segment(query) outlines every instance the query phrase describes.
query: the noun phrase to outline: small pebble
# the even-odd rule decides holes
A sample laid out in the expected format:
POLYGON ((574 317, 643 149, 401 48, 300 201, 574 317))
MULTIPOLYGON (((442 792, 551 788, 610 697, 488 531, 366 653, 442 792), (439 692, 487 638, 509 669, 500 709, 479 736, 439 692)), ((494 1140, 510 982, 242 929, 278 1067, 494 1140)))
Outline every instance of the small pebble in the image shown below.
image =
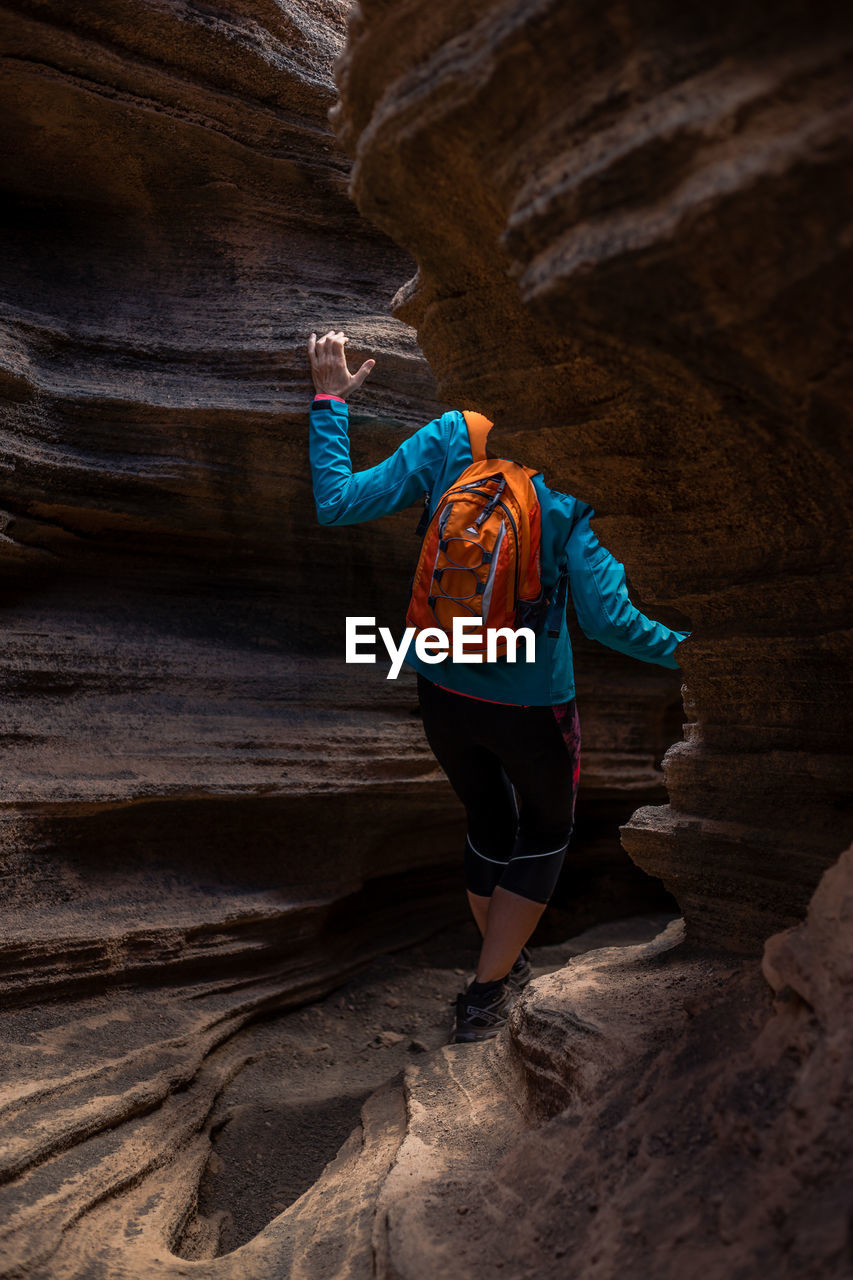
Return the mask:
POLYGON ((400 1003, 399 999, 392 996, 387 998, 385 1002, 386 1006, 391 1008, 395 1008, 399 1007, 400 1003))
POLYGON ((420 1053, 428 1052, 428 1046, 422 1041, 414 1038, 409 1045, 409 1049, 411 1052, 420 1053))
POLYGON ((405 1038, 402 1034, 389 1030, 385 1030, 378 1033, 376 1037, 376 1043, 383 1047, 392 1047, 402 1042, 405 1038))

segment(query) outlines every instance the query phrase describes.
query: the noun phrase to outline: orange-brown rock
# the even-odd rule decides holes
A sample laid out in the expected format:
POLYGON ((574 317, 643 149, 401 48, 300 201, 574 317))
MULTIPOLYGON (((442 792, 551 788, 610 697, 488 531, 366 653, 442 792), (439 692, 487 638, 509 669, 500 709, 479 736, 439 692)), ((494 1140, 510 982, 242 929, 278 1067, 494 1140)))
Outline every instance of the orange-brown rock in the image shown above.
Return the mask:
POLYGON ((593 950, 533 983, 511 1014, 509 1037, 480 1047, 454 1046, 408 1067, 403 1084, 407 1121, 404 1131, 366 1107, 358 1133, 313 1191, 326 1187, 336 1207, 335 1185, 349 1161, 351 1185, 358 1185, 358 1161, 371 1178, 381 1137, 394 1143, 375 1197, 372 1243, 377 1275, 398 1280, 430 1280, 443 1273, 470 1280, 499 1275, 548 1279, 705 1275, 715 1280, 779 1273, 799 1280, 850 1275, 849 1179, 853 1164, 853 1132, 849 1123, 853 1074, 851 931, 853 927, 853 846, 822 878, 802 925, 768 940, 763 963, 766 983, 753 960, 700 950, 682 942, 682 922, 674 922, 650 944, 593 950))
MULTIPOLYGON (((325 118, 334 97, 332 62, 343 46, 347 3, 196 6, 95 3, 69 17, 62 4, 34 0, 5 7, 3 100, 9 143, 0 156, 4 225, 0 467, 5 475, 0 570, 5 579, 2 734, 8 752, 0 814, 9 913, 0 981, 8 993, 67 989, 144 972, 149 980, 217 963, 256 966, 263 945, 275 959, 290 935, 324 934, 332 905, 388 878, 431 867, 437 897, 403 898, 424 924, 448 901, 459 901, 463 813, 431 755, 416 716, 413 676, 386 682, 381 669, 343 663, 343 618, 370 613, 396 627, 416 546, 414 511, 364 527, 329 530, 316 522, 307 457, 307 332, 345 323, 354 349, 374 352, 378 365, 351 418, 355 466, 385 457, 406 434, 443 408, 410 328, 387 317, 387 302, 412 268, 411 259, 359 216, 346 194, 348 167, 325 118)), ((587 739, 591 782, 605 773, 605 830, 627 817, 634 795, 661 796, 660 756, 674 734, 662 735, 660 703, 677 701, 678 675, 644 685, 641 672, 627 721, 630 743, 596 731, 598 699, 591 699, 587 739)), ((611 838, 605 841, 604 911, 630 911, 631 888, 611 838)))
MULTIPOLYGON (((348 165, 325 116, 335 97, 331 63, 343 48, 347 0, 193 4, 122 0, 68 7, 55 0, 14 0, 2 7, 4 145, 0 150, 3 250, 0 268, 0 573, 3 601, 0 981, 4 1067, 0 1096, 0 1274, 40 1278, 187 1269, 175 1253, 211 1150, 210 1114, 247 1057, 246 1024, 329 991, 375 954, 424 935, 462 907, 461 854, 465 815, 430 752, 415 714, 414 681, 343 663, 343 617, 367 613, 398 627, 416 544, 417 510, 360 528, 319 527, 308 472, 306 334, 344 324, 356 354, 370 350, 378 365, 351 414, 354 465, 370 465, 443 406, 410 326, 388 317, 388 301, 413 269, 411 257, 360 216, 347 196, 348 165)), ((680 725, 679 677, 597 651, 578 661, 586 756, 577 853, 554 931, 657 902, 660 889, 626 862, 613 835, 637 802, 663 799, 660 758, 680 725)), ((290 1247, 262 1238, 255 1251, 214 1262, 213 1273, 254 1274, 260 1253, 280 1276, 290 1247)), ((345 1204, 327 1225, 330 1239, 346 1217, 345 1204)), ((306 1239, 318 1228, 308 1205, 306 1239)), ((195 1253, 211 1260, 210 1238, 195 1253)))
MULTIPOLYGON (((853 847, 823 876, 803 924, 767 941, 762 975, 754 959, 690 947, 677 920, 649 943, 584 950, 557 972, 536 978, 511 1014, 509 1035, 487 1044, 451 1046, 412 1058, 401 1077, 370 1095, 350 1136, 313 1185, 240 1248, 216 1258, 217 1222, 196 1222, 192 1272, 206 1280, 277 1280, 284 1274, 316 1280, 378 1276, 382 1280, 434 1280, 438 1275, 593 1280, 622 1275, 676 1280, 698 1271, 714 1280, 782 1273, 796 1280, 845 1280, 849 1273, 849 1181, 853 1152, 849 1115, 853 1074, 850 931, 853 926, 853 847)), ((150 1091, 122 1097, 141 1109, 121 1126, 87 1183, 92 1200, 75 1229, 60 1235, 62 1216, 81 1189, 57 1185, 58 1160, 48 1163, 41 1184, 52 1193, 38 1233, 28 1223, 31 1276, 133 1278, 151 1272, 169 1279, 188 1274, 187 1262, 173 1251, 210 1154, 215 1099, 242 1066, 244 1046, 224 1028, 197 1071, 191 1093, 178 1090, 153 1110, 150 1091), (207 1098, 213 1115, 198 1131, 192 1101, 207 1098), (38 1264, 33 1245, 51 1246, 49 1265, 38 1264)), ((162 1061, 163 1081, 179 1079, 177 1065, 162 1061)), ((8 1220, 7 1236, 26 1219, 21 1209, 8 1220)))
POLYGON ((5 478, 0 570, 4 575, 3 737, 7 759, 0 813, 7 894, 0 986, 24 999, 139 977, 151 982, 285 970, 294 948, 341 956, 343 972, 381 942, 388 881, 429 866, 437 877, 415 912, 427 928, 456 893, 441 867, 457 862, 458 824, 402 688, 343 663, 342 618, 361 592, 375 609, 389 608, 382 573, 405 572, 390 531, 345 536, 316 524, 307 457, 307 332, 345 320, 353 342, 380 356, 370 408, 354 430, 356 454, 381 456, 440 405, 410 329, 385 317, 385 302, 410 260, 359 217, 346 195, 347 164, 331 136, 325 113, 335 97, 330 66, 343 45, 346 3, 230 5, 214 13, 194 6, 96 3, 69 15, 60 3, 11 4, 4 13, 3 267, 2 428, 0 463, 5 478), (404 844, 391 835, 413 802, 423 821, 404 844), (343 947, 329 937, 330 915, 343 947))
POLYGON ((68 8, 53 0, 22 0, 4 6, 3 301, 0 568, 5 578, 2 1037, 8 1070, 0 1095, 0 1276, 44 1280, 200 1275, 214 1280, 522 1277, 846 1276, 850 1269, 851 850, 832 866, 849 838, 849 559, 848 503, 850 22, 842 13, 817 25, 804 5, 585 9, 553 0, 363 0, 344 55, 346 0, 192 4, 129 0, 68 8), (589 951, 528 989, 499 1043, 423 1053, 365 1104, 361 1122, 317 1182, 239 1249, 217 1258, 218 1226, 196 1210, 224 1099, 251 1057, 250 1022, 326 991, 377 952, 429 931, 459 896, 460 810, 426 748, 408 684, 342 664, 340 622, 347 612, 400 620, 417 512, 353 530, 317 526, 307 466, 305 333, 334 323, 379 363, 352 415, 355 465, 373 462, 444 404, 473 403, 498 421, 494 442, 596 506, 598 535, 627 565, 635 598, 648 612, 694 632, 679 654, 687 676, 685 738, 666 753, 667 799, 658 763, 681 723, 679 677, 577 643, 586 840, 564 886, 565 920, 583 920, 594 881, 613 915, 650 890, 627 881, 601 834, 618 814, 631 856, 670 886, 686 915, 649 944, 589 951), (327 124, 336 57, 341 100, 332 121, 354 160, 353 179, 327 124))
POLYGON ((670 804, 640 809, 623 828, 623 843, 640 866, 663 878, 682 904, 691 937, 755 952, 771 931, 799 919, 819 877, 849 839, 850 581, 849 466, 852 114, 848 65, 853 35, 848 11, 817 19, 805 3, 724 5, 709 16, 677 4, 590 9, 557 0, 483 0, 475 5, 364 0, 351 21, 349 47, 337 70, 342 99, 333 114, 338 134, 355 159, 351 189, 362 212, 417 258, 418 272, 396 297, 395 314, 413 325, 445 398, 475 400, 516 450, 544 469, 552 486, 577 493, 596 506, 598 536, 622 559, 651 613, 693 630, 680 651, 692 724, 665 760, 670 804))

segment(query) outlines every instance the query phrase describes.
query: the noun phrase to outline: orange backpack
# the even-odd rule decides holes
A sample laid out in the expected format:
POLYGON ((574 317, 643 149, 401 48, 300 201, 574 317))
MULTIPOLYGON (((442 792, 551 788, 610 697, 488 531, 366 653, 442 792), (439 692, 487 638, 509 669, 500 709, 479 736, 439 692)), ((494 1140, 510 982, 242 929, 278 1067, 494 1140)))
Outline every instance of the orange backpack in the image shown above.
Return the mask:
MULTIPOLYGON (((480 618, 482 628, 529 627, 537 634, 541 630, 549 605, 540 578, 540 503, 531 478, 539 472, 512 460, 486 457, 486 437, 494 424, 480 413, 464 411, 473 461, 441 496, 431 518, 427 523, 429 495, 416 533, 425 533, 411 588, 406 624, 420 629, 437 627, 451 637, 454 616, 480 618)), ((475 630, 465 633, 465 653, 486 655, 486 635, 475 630)), ((507 638, 498 636, 494 652, 506 654, 507 638)), ((558 597, 565 608, 566 575, 561 576, 558 597)), ((559 617, 556 631, 549 627, 549 635, 559 634, 559 617)))

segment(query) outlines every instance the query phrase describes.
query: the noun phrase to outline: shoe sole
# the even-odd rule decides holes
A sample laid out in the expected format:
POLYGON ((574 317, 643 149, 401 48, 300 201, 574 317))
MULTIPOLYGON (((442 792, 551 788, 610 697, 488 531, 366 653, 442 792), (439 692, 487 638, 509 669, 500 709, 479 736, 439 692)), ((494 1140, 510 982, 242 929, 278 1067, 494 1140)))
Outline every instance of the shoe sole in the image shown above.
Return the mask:
POLYGON ((495 1038, 499 1035, 501 1028, 496 1028, 495 1030, 485 1033, 459 1033, 454 1035, 450 1043, 471 1043, 484 1042, 495 1038))

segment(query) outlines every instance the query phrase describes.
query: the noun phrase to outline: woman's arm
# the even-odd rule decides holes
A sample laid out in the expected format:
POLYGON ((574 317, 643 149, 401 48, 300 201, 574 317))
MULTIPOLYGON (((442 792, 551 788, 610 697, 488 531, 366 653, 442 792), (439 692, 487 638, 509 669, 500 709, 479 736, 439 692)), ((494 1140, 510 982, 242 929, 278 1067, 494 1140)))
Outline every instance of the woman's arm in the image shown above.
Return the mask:
POLYGON ((589 523, 594 511, 587 505, 573 529, 567 545, 571 591, 580 627, 588 638, 597 640, 611 648, 642 660, 677 669, 679 665, 674 656, 677 646, 691 633, 674 630, 645 616, 631 602, 628 594, 624 566, 600 544, 589 523))
POLYGON ((309 453, 317 518, 322 525, 346 525, 377 518, 409 506, 433 487, 447 452, 450 422, 447 415, 428 423, 403 442, 393 454, 373 467, 353 473, 351 466, 348 433, 348 409, 344 400, 314 399, 310 413, 309 453))
POLYGON ((316 392, 310 411, 309 453, 317 518, 324 525, 346 525, 376 518, 407 507, 432 488, 446 456, 451 424, 449 414, 431 421, 403 442, 393 454, 374 467, 353 473, 350 458, 346 395, 361 385, 375 363, 367 360, 355 375, 349 375, 343 350, 346 339, 343 334, 332 331, 317 342, 313 333, 309 342, 309 353, 316 392))

